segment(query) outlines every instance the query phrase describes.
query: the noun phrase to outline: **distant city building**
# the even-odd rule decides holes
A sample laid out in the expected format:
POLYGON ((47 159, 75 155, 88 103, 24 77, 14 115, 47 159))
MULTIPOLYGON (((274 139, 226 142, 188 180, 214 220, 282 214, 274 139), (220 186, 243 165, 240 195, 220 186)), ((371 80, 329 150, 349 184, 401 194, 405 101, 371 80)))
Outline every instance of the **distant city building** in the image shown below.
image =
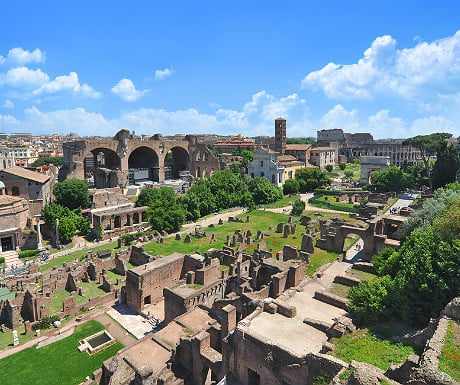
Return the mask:
POLYGON ((378 156, 389 157, 391 163, 399 167, 406 163, 409 164, 420 162, 421 158, 420 151, 415 147, 403 145, 403 139, 390 139, 374 140, 370 133, 354 133, 356 134, 345 133, 340 129, 331 129, 329 130, 321 130, 317 132, 317 136, 318 144, 322 146, 337 147, 339 152, 338 154, 339 158, 343 157, 343 161, 350 161, 354 158, 360 158, 363 156, 378 156))
POLYGON ((324 170, 328 164, 335 168, 336 151, 334 148, 328 147, 317 147, 315 148, 311 148, 310 153, 310 163, 324 170))
POLYGON ((226 141, 218 141, 213 144, 214 149, 215 149, 219 152, 225 153, 229 153, 233 154, 236 151, 250 150, 253 151, 256 146, 255 142, 251 140, 247 139, 243 135, 238 135, 238 136, 226 141))

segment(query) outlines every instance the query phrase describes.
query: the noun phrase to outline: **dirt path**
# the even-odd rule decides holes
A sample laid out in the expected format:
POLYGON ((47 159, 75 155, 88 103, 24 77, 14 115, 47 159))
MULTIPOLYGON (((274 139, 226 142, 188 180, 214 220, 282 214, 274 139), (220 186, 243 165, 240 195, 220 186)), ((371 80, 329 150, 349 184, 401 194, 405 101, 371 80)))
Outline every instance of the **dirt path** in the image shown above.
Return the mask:
POLYGON ((188 231, 196 227, 196 226, 205 227, 209 226, 211 224, 217 224, 220 218, 224 221, 230 217, 234 217, 247 211, 243 208, 239 208, 234 210, 233 210, 222 213, 217 213, 209 217, 199 220, 195 222, 186 224, 182 226, 183 230, 180 232, 188 231))

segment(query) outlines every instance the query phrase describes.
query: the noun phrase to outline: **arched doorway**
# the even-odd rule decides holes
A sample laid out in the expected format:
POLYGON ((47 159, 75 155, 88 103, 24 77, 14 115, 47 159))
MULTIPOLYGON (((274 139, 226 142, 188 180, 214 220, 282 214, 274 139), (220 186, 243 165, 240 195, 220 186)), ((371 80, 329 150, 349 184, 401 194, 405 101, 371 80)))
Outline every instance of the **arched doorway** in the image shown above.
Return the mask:
POLYGON ((353 233, 348 233, 343 239, 342 249, 344 257, 344 262, 348 262, 352 263, 359 260, 362 260, 364 247, 364 242, 360 235, 353 233))
POLYGON ((152 181, 159 182, 159 161, 158 156, 154 150, 147 147, 141 146, 132 151, 128 159, 129 177, 129 183, 132 184, 148 181, 152 181))
POLYGON ((116 187, 118 184, 118 179, 113 171, 121 169, 121 159, 115 151, 107 148, 96 148, 89 152, 84 159, 84 174, 86 179, 91 187, 101 188, 110 187, 116 187))
POLYGON ((189 166, 190 160, 188 152, 184 148, 180 147, 174 147, 166 154, 164 164, 165 175, 165 179, 179 179, 181 171, 189 171, 189 166))

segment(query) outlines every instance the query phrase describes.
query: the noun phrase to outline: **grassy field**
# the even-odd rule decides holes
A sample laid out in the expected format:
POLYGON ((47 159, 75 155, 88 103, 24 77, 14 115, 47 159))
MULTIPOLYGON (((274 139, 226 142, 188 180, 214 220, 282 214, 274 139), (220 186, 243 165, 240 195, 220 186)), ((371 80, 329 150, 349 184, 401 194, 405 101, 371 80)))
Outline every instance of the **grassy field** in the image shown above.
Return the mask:
POLYGON ((210 227, 202 228, 207 234, 214 233, 216 241, 212 242, 203 238, 198 238, 192 237, 192 242, 188 243, 184 242, 184 235, 181 241, 177 241, 173 237, 165 239, 164 243, 153 242, 145 245, 144 250, 153 255, 168 255, 175 252, 184 253, 192 253, 196 251, 203 253, 211 248, 221 248, 226 242, 227 235, 231 235, 238 229, 244 231, 250 229, 254 236, 258 229, 269 231, 270 227, 274 231, 279 222, 287 222, 288 218, 287 215, 260 210, 256 210, 239 216, 245 220, 246 216, 250 215, 250 222, 237 223, 235 222, 226 222, 222 225, 216 224, 214 228, 210 227))
POLYGON ((348 212, 353 213, 358 213, 359 210, 352 204, 344 202, 336 202, 335 197, 319 194, 310 199, 309 203, 314 206, 323 208, 331 210, 335 210, 348 212))
MULTIPOLYGON (((1 351, 13 346, 13 331, 10 331, 6 332, 0 332, 0 351, 1 351)), ((27 335, 23 333, 20 333, 18 329, 18 337, 20 344, 21 344, 34 338, 35 337, 35 333, 31 333, 27 335)), ((23 331, 23 326, 22 329, 23 331)))
MULTIPOLYGON (((145 245, 144 250, 153 255, 168 255, 174 252, 189 253, 196 251, 203 253, 211 248, 220 248, 225 244, 227 235, 232 235, 235 230, 239 229, 243 231, 250 229, 254 237, 259 229, 266 234, 265 238, 267 249, 275 255, 277 252, 282 250, 285 245, 295 246, 300 249, 301 243, 301 238, 305 231, 305 226, 297 225, 296 233, 288 238, 284 238, 282 234, 275 232, 277 224, 283 221, 287 223, 288 215, 261 210, 258 210, 243 214, 239 217, 244 218, 248 215, 250 216, 250 222, 239 223, 231 222, 226 222, 222 225, 217 225, 213 228, 208 227, 203 229, 206 233, 214 233, 216 238, 216 242, 211 242, 205 238, 198 238, 192 237, 191 243, 185 243, 184 240, 178 241, 173 238, 166 238, 163 244, 154 242, 145 245)), ((337 259, 338 255, 337 253, 327 251, 315 248, 315 253, 310 256, 310 263, 307 269, 307 274, 310 275, 319 267, 337 259)), ((257 246, 257 241, 252 245, 246 246, 245 251, 251 254, 257 246)), ((324 218, 328 218, 336 214, 329 213, 325 213, 324 218)), ((314 212, 304 212, 314 218, 314 212)))
POLYGON ((269 204, 263 207, 272 208, 280 208, 291 205, 291 203, 300 198, 298 195, 295 195, 291 196, 285 196, 281 199, 278 201, 271 204, 269 204))
POLYGON ((101 367, 102 362, 113 356, 118 351, 123 348, 122 344, 118 342, 111 346, 91 356, 84 352, 79 352, 77 348, 80 340, 104 329, 103 325, 95 321, 90 321, 77 327, 74 334, 66 338, 39 349, 32 347, 0 360, 1 385, 47 385, 51 384, 68 385, 76 385, 84 381, 86 376, 91 376, 92 372, 101 367))
POLYGON ((392 364, 400 363, 406 360, 410 354, 417 354, 411 346, 405 346, 399 343, 392 343, 387 340, 380 340, 375 338, 370 334, 368 329, 362 329, 352 333, 346 333, 342 338, 334 338, 330 341, 335 345, 335 349, 330 354, 339 358, 349 363, 351 360, 355 360, 369 363, 385 370, 392 364))
POLYGON ((445 343, 440 357, 439 358, 439 368, 443 371, 448 374, 457 381, 460 382, 460 323, 455 321, 449 320, 448 329, 445 338, 445 343))

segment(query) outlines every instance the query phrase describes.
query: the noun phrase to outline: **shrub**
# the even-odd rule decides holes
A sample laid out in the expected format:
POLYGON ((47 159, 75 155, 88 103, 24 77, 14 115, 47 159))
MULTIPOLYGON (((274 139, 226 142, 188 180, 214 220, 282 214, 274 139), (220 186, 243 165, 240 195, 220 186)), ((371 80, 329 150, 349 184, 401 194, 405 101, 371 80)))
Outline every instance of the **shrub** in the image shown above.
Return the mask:
POLYGON ((0 257, 0 263, 4 263, 5 262, 5 258, 4 257, 0 257))
POLYGON ((329 172, 329 173, 333 171, 333 165, 329 165, 331 164, 327 165, 326 164, 326 168, 325 166, 327 172, 329 172))
POLYGON ((32 249, 30 250, 23 250, 19 252, 19 257, 22 258, 28 258, 37 255, 39 253, 39 249, 32 249))
POLYGON ((295 194, 299 192, 300 185, 298 181, 294 179, 287 179, 283 187, 283 191, 284 195, 295 194))
POLYGON ((36 330, 41 329, 39 330, 50 328, 53 324, 55 321, 59 321, 60 319, 60 317, 56 315, 52 316, 45 317, 41 320, 36 323, 32 326, 33 330, 36 330))
POLYGON ((343 170, 341 171, 345 170, 346 166, 346 164, 342 163, 340 163, 339 166, 340 170, 343 170))
POLYGON ((305 202, 299 199, 295 201, 292 208, 291 215, 301 215, 305 208, 305 202))

